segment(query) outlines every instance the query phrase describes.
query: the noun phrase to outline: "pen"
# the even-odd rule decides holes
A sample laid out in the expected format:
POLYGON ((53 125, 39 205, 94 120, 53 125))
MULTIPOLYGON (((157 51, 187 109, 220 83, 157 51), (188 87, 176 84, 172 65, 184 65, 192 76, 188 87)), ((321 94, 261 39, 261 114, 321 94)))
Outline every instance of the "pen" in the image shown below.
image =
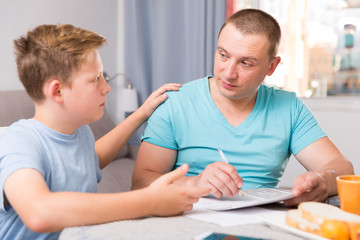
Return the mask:
POLYGON ((229 163, 226 158, 221 148, 218 148, 218 151, 221 158, 225 163, 229 164, 229 163))
MULTIPOLYGON (((218 148, 218 152, 220 156, 223 161, 224 162, 228 164, 229 164, 229 163, 226 158, 221 148, 218 148)), ((239 190, 239 195, 240 193, 243 197, 245 196, 244 192, 240 189, 239 190)))

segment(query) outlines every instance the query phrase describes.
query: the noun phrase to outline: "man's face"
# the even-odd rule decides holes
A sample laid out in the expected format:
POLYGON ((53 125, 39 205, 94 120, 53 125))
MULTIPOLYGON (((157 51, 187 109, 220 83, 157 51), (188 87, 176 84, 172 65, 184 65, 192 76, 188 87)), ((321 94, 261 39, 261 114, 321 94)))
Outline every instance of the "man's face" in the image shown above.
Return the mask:
POLYGON ((79 71, 74 74, 71 81, 71 87, 65 88, 65 93, 64 102, 69 114, 69 118, 79 123, 79 125, 87 124, 93 121, 99 120, 102 116, 106 100, 106 94, 110 91, 110 87, 105 80, 103 76, 103 65, 99 54, 96 50, 91 57, 90 60, 83 63, 79 71))
POLYGON ((262 83, 266 75, 271 75, 280 61, 279 57, 272 59, 271 60, 268 53, 269 45, 267 37, 263 35, 252 34, 245 35, 238 31, 232 24, 228 24, 223 29, 219 36, 217 50, 215 55, 214 68, 214 73, 217 87, 220 94, 225 97, 231 99, 236 100, 244 98, 254 97, 260 84, 262 83))

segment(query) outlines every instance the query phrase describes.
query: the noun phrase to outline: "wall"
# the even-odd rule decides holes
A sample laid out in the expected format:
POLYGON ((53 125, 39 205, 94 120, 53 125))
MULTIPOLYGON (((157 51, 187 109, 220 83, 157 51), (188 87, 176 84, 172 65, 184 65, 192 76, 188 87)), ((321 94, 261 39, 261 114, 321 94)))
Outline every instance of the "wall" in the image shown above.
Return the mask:
MULTIPOLYGON (((353 162, 355 174, 360 175, 360 101, 360 97, 327 97, 329 98, 305 99, 304 102, 311 110, 323 129, 346 157, 353 162)), ((296 159, 292 156, 279 186, 287 187, 291 187, 295 178, 306 170, 296 161, 296 159)))
MULTIPOLYGON (((1 72, 0 85, 0 90, 8 90, 23 89, 23 87, 18 79, 15 60, 13 52, 13 40, 19 37, 36 26, 42 24, 48 24, 67 23, 94 31, 106 37, 110 44, 102 48, 100 52, 103 61, 104 69, 109 75, 113 75, 118 72, 123 72, 124 68, 123 32, 123 10, 124 0, 50 0, 33 0, 29 1, 25 0, 1 0, 0 5, 0 68, 1 72)), ((111 100, 116 93, 116 86, 113 86, 112 95, 108 96, 108 105, 112 107, 111 112, 115 117, 116 113, 116 104, 110 104, 111 100)))

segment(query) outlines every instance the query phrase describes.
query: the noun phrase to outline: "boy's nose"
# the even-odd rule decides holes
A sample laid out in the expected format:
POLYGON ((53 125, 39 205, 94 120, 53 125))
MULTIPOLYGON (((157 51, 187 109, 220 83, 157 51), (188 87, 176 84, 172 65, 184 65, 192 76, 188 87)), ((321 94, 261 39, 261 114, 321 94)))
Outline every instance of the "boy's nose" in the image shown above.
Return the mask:
POLYGON ((108 94, 110 92, 111 88, 107 81, 104 79, 104 94, 108 94))

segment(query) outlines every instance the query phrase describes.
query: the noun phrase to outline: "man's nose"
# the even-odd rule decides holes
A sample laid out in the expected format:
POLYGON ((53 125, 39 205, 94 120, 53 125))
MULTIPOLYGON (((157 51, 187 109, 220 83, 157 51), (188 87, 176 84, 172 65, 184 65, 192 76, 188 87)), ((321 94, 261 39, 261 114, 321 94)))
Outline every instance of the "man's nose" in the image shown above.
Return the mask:
POLYGON ((230 79, 234 79, 237 78, 237 67, 235 62, 231 61, 230 61, 228 65, 226 66, 225 73, 226 78, 230 79))

